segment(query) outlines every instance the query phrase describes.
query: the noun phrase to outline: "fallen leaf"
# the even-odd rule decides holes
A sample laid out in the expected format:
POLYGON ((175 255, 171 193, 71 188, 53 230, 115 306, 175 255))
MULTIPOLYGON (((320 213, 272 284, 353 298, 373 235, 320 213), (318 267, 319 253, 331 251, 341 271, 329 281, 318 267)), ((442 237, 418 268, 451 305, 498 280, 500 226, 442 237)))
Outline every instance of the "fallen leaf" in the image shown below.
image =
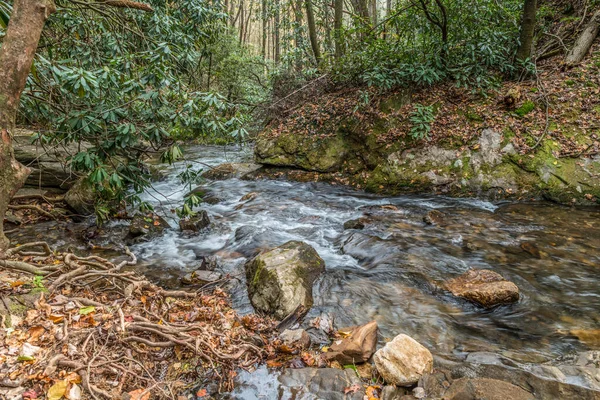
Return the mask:
POLYGON ((76 372, 70 372, 64 379, 70 383, 77 384, 82 382, 82 379, 80 375, 76 372))
POLYGON ((268 368, 277 368, 282 367, 283 363, 277 360, 267 360, 266 364, 268 368))
POLYGON ((131 400, 148 400, 150 397, 150 392, 145 389, 138 389, 127 393, 131 396, 131 400))
POLYGON ((11 289, 12 288, 21 286, 25 284, 25 282, 18 280, 19 281, 15 281, 10 284, 11 289))
POLYGON ((196 396, 201 398, 206 396, 208 395, 207 390, 203 388, 203 389, 198 390, 198 393, 197 391, 196 396))
POLYGON ((23 398, 24 399, 37 399, 38 397, 37 393, 35 390, 31 389, 22 393, 21 395, 23 398))
POLYGON ((66 398, 70 400, 80 400, 82 397, 82 391, 80 387, 76 384, 73 384, 70 388, 65 395, 66 398))
POLYGON ((79 314, 82 315, 87 315, 95 311, 96 308, 93 306, 87 306, 79 309, 79 314))
POLYGON ((344 390, 344 394, 355 393, 361 389, 361 386, 357 384, 354 384, 350 386, 345 388, 344 390))
POLYGON ((52 386, 50 388, 47 393, 47 400, 58 400, 62 398, 65 394, 67 389, 68 383, 65 379, 56 383, 52 386))
POLYGON ((59 323, 63 321, 64 320, 64 316, 62 315, 58 315, 52 314, 48 316, 48 319, 54 323, 59 323))
POLYGON ((29 339, 34 341, 40 337, 45 331, 45 329, 41 326, 33 326, 28 330, 29 338, 29 339))

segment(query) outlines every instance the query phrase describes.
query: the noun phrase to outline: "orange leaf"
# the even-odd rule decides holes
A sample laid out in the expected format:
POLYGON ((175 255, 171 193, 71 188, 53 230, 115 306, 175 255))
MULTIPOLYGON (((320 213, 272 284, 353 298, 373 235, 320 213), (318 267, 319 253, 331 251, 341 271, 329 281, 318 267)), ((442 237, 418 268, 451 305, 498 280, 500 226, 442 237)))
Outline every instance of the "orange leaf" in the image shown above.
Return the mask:
POLYGON ((31 340, 35 340, 41 336, 45 331, 45 329, 41 326, 32 326, 28 331, 29 335, 31 340))
POLYGON ((63 321, 64 320, 64 316, 62 315, 58 315, 52 314, 47 318, 50 320, 54 323, 59 323, 63 321))
POLYGON ((150 397, 150 392, 145 389, 138 389, 127 393, 131 396, 131 400, 148 400, 150 397))
POLYGON ((198 393, 197 391, 196 396, 202 398, 200 397, 204 397, 208 395, 207 390, 203 388, 203 389, 198 390, 198 393))
POLYGON ((25 282, 18 280, 19 281, 15 281, 10 284, 11 289, 12 288, 24 285, 25 283, 25 282))

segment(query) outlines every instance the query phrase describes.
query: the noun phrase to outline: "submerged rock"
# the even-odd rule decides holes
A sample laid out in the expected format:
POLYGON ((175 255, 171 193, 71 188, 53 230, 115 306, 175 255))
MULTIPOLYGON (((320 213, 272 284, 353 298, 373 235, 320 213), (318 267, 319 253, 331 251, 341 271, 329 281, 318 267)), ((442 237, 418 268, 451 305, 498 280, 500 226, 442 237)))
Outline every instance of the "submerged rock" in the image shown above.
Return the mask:
POLYGON ((536 398, 530 393, 522 388, 511 383, 495 379, 481 378, 462 378, 454 381, 447 391, 444 394, 444 399, 449 400, 477 399, 496 400, 532 400, 536 398))
POLYGON ((464 298, 488 308, 503 304, 508 304, 513 303, 519 300, 519 288, 513 283, 506 280, 496 272, 488 270, 481 270, 471 269, 464 274, 450 281, 446 285, 446 289, 450 291, 455 296, 464 298))
POLYGON ((308 309, 313 305, 312 288, 313 284, 319 276, 325 269, 325 264, 316 251, 306 243, 298 241, 291 241, 274 249, 260 254, 245 264, 247 282, 250 300, 256 310, 274 315, 276 318, 283 319, 301 305, 308 309))
POLYGON ((440 226, 445 225, 445 214, 438 210, 431 210, 423 217, 423 221, 427 224, 432 225, 436 225, 440 226))
POLYGON ((262 165, 253 163, 225 163, 203 173, 202 176, 203 178, 211 180, 223 180, 235 178, 242 178, 248 174, 256 171, 262 167, 262 165))
POLYGON ((325 358, 330 361, 336 361, 343 365, 350 364, 359 364, 368 361, 375 351, 377 340, 377 336, 378 326, 375 320, 364 325, 342 329, 338 331, 347 336, 339 340, 337 340, 330 346, 330 350, 325 354, 325 358))
POLYGON ((410 386, 418 382, 423 375, 432 372, 433 366, 433 358, 429 350, 407 335, 400 334, 375 353, 374 358, 375 365, 379 373, 387 383, 403 386, 410 386))
POLYGON ((343 226, 345 230, 353 229, 357 230, 361 230, 364 229, 365 225, 362 220, 362 219, 358 218, 360 219, 356 219, 350 220, 345 222, 343 226))
POLYGON ((201 210, 192 215, 192 216, 180 219, 179 224, 181 231, 187 231, 198 232, 203 229, 210 225, 210 219, 207 212, 205 210, 201 210))
POLYGON ((67 192, 65 195, 64 200, 68 205, 72 209, 80 216, 85 216, 92 215, 95 210, 95 202, 96 194, 86 178, 80 178, 67 192))
POLYGON ((363 400, 365 393, 362 382, 353 370, 349 369, 321 368, 304 368, 300 369, 286 369, 278 379, 280 384, 286 388, 292 389, 290 393, 282 388, 279 392, 281 399, 289 399, 293 398, 300 399, 354 400, 363 400), (345 393, 346 389, 351 387, 356 388, 356 392, 351 392, 345 393))

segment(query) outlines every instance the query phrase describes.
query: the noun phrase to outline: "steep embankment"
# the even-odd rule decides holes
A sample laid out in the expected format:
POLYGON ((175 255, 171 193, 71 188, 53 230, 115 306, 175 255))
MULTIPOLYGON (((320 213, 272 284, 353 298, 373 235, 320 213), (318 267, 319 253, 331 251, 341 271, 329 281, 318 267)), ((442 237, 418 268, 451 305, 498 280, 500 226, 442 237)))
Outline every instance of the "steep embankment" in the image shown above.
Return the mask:
POLYGON ((337 180, 369 191, 393 194, 403 192, 430 192, 461 196, 509 197, 526 199, 543 198, 562 203, 595 204, 600 200, 600 52, 596 51, 585 63, 578 67, 563 71, 556 61, 548 60, 538 81, 509 82, 484 94, 476 93, 449 85, 417 90, 402 90, 382 95, 361 89, 345 90, 324 95, 278 119, 259 135, 255 149, 255 159, 261 164, 298 169, 312 173, 296 172, 287 176, 313 180, 337 180), (416 104, 431 106, 435 117, 428 139, 418 140, 411 135, 416 104))

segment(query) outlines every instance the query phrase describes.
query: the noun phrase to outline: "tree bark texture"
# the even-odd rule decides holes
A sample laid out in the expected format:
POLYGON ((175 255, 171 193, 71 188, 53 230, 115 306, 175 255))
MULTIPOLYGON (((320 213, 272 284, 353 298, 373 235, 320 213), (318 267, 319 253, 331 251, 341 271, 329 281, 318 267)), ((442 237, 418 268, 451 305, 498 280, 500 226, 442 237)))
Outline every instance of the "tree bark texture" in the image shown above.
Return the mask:
POLYGON ((343 26, 343 16, 344 0, 334 0, 334 29, 335 51, 335 57, 340 59, 343 55, 344 51, 344 45, 342 32, 343 26))
POLYGON ((525 0, 524 4, 522 21, 520 31, 520 44, 517 53, 517 60, 523 61, 531 57, 533 46, 534 33, 536 22, 537 0, 525 0))
POLYGON ((312 0, 305 0, 305 4, 307 17, 307 22, 310 42, 317 65, 320 64, 321 58, 320 50, 319 45, 317 34, 315 19, 313 9, 312 0))
POLYGON ((46 19, 56 10, 53 0, 14 0, 11 18, 0 51, 0 255, 8 248, 9 242, 4 233, 3 222, 10 200, 21 187, 29 174, 30 170, 15 160, 12 142, 12 137, 21 96, 26 84, 46 19))

